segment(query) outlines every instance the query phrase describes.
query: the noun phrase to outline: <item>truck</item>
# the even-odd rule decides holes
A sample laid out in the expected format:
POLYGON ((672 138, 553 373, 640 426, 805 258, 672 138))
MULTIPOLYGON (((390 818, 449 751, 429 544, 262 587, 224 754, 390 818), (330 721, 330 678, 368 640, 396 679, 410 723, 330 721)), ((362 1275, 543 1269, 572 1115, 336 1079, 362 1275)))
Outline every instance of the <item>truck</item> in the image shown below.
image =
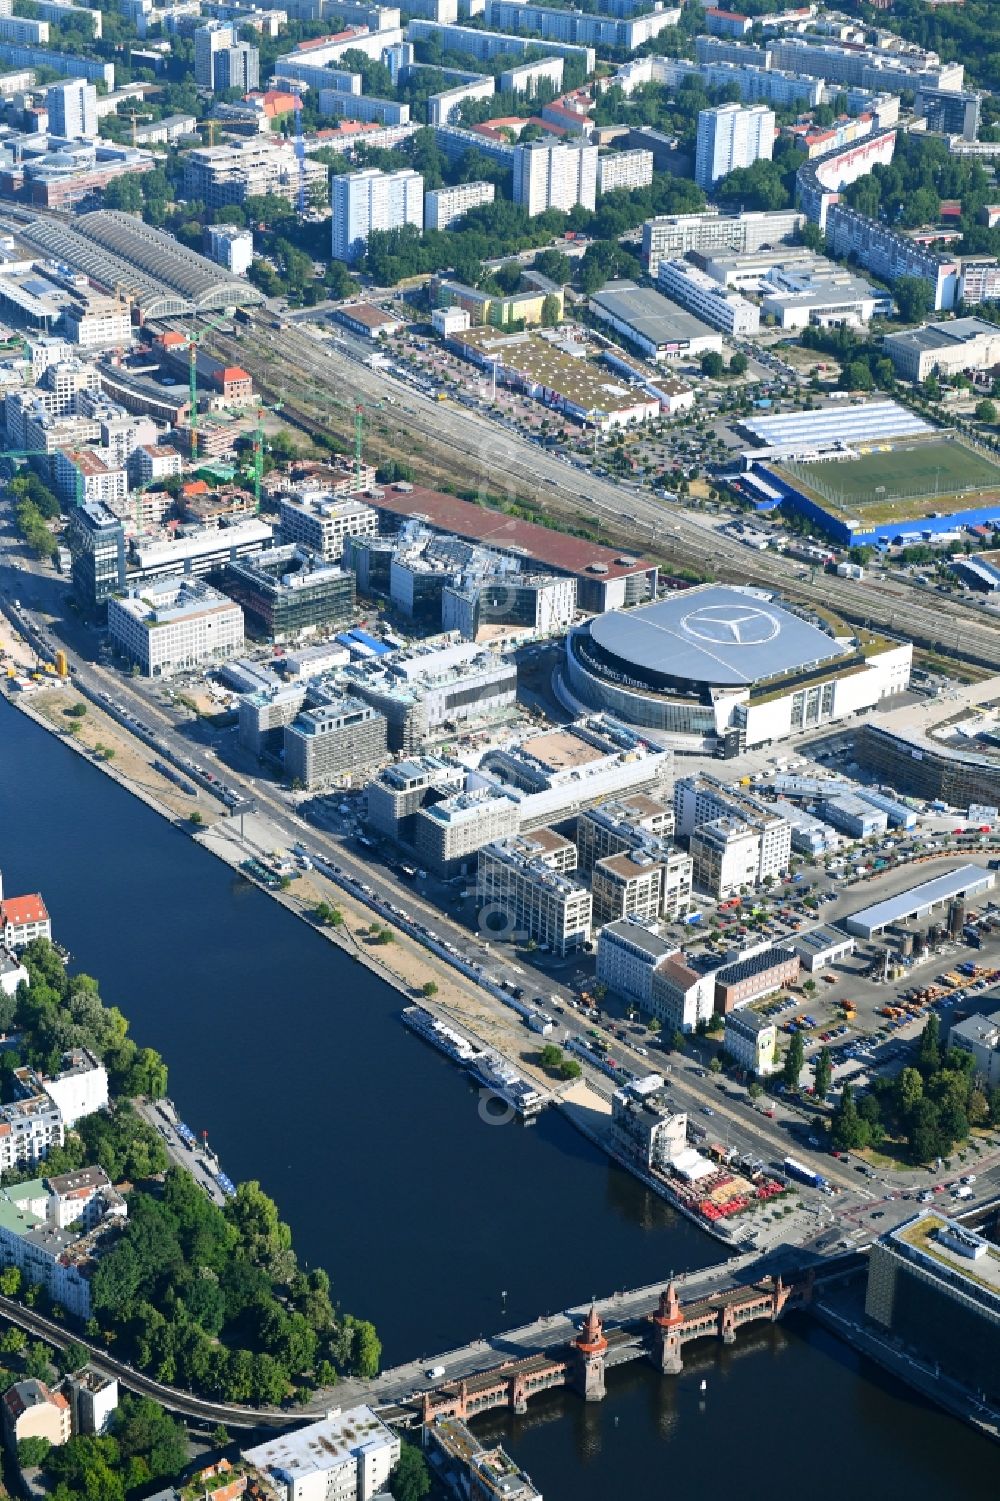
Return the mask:
POLYGON ((821 1189, 828 1187, 828 1180, 822 1175, 790 1156, 786 1156, 783 1161, 783 1169, 788 1176, 808 1185, 821 1189))

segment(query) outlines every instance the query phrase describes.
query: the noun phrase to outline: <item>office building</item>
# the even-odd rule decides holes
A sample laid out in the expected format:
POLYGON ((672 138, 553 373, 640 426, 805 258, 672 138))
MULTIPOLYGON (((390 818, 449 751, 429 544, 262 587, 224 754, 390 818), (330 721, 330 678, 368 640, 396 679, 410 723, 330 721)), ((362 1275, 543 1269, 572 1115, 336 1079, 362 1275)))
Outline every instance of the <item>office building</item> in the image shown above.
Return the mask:
POLYGON ((98 137, 97 86, 82 79, 71 79, 46 89, 46 100, 50 134, 71 140, 82 139, 94 140, 98 137))
POLYGON ((73 589, 74 596, 83 609, 90 614, 100 613, 111 595, 122 591, 125 586, 125 544, 124 529, 121 519, 105 505, 90 500, 72 508, 66 532, 66 541, 71 554, 73 589))
POLYGON ((338 1408, 311 1424, 270 1437, 264 1443, 242 1450, 243 1459, 260 1471, 284 1501, 373 1501, 387 1490, 388 1478, 400 1457, 400 1439, 368 1406, 358 1406, 344 1410, 338 1408))
POLYGON ((917 90, 914 106, 914 117, 924 120, 928 131, 959 137, 969 142, 977 140, 981 117, 981 96, 977 93, 926 88, 922 86, 917 90))
POLYGON ((636 851, 606 856, 595 864, 592 874, 593 920, 595 927, 611 922, 633 917, 643 921, 655 921, 661 916, 664 870, 657 859, 640 847, 636 851))
POLYGON ((593 211, 596 205, 598 148, 585 141, 555 141, 540 139, 514 149, 513 201, 523 207, 529 218, 553 208, 568 213, 576 204, 593 211))
POLYGON ((354 577, 351 573, 326 563, 306 550, 293 544, 230 562, 225 570, 222 583, 223 590, 241 605, 248 616, 274 642, 283 643, 323 628, 347 623, 354 617, 355 603, 354 577))
POLYGON ((494 201, 495 185, 489 182, 475 181, 429 191, 425 194, 424 227, 429 230, 445 230, 454 224, 471 209, 494 201))
POLYGON ((336 561, 343 557, 346 537, 378 535, 378 518, 374 509, 353 498, 336 498, 328 495, 321 498, 298 498, 282 497, 279 504, 280 528, 283 541, 307 548, 326 562, 336 561))
POLYGON ((776 1070, 777 1062, 777 1026, 771 1019, 751 1010, 732 1010, 726 1015, 723 1043, 723 1049, 738 1067, 754 1078, 765 1078, 776 1070))
POLYGON ((517 832, 520 822, 518 803, 502 787, 490 784, 475 789, 458 792, 421 807, 415 816, 413 844, 423 863, 437 875, 447 878, 475 869, 477 853, 487 844, 509 837, 517 832))
POLYGON ((724 216, 714 211, 689 214, 660 216, 644 222, 642 253, 651 277, 656 278, 661 260, 681 258, 692 252, 708 253, 725 251, 742 254, 753 254, 765 246, 792 242, 806 221, 803 213, 793 210, 750 212, 724 216))
POLYGON ((737 292, 727 289, 686 260, 660 260, 657 281, 659 290, 713 327, 721 329, 728 336, 737 338, 757 335, 760 325, 760 309, 737 292))
POLYGON ((384 716, 360 699, 330 694, 325 702, 301 711, 283 731, 285 773, 293 781, 310 790, 330 785, 366 772, 387 758, 386 723, 384 716))
POLYGON ((510 658, 464 643, 453 651, 418 653, 387 658, 378 666, 366 659, 343 673, 352 691, 383 713, 387 719, 390 749, 408 754, 424 751, 433 740, 448 740, 458 726, 493 723, 512 717, 516 701, 517 665, 510 658))
POLYGON ((865 1315, 903 1348, 934 1364, 942 1373, 994 1404, 1000 1395, 1000 1251, 992 1241, 930 1207, 885 1233, 870 1249, 865 1315))
MULTIPOLYGON (((165 539, 138 537, 130 543, 128 577, 129 584, 167 576, 203 576, 224 568, 230 563, 255 557, 272 544, 274 534, 271 526, 255 517, 236 517, 228 524, 193 527, 182 535, 165 539)), ((124 576, 118 588, 124 588, 124 576)))
POLYGON ((434 756, 421 756, 403 760, 385 768, 365 787, 368 825, 395 842, 413 846, 415 840, 417 815, 421 807, 451 795, 463 787, 465 774, 464 767, 434 756))
POLYGON ((570 872, 577 854, 572 843, 545 829, 488 844, 478 852, 477 904, 503 915, 506 935, 531 938, 560 957, 578 950, 591 939, 592 895, 570 872))
POLYGON ((656 923, 633 918, 607 922, 600 930, 597 941, 597 979, 615 993, 635 1002, 647 1012, 651 1009, 655 972, 664 960, 678 953, 676 945, 660 937, 656 923))
POLYGON ((579 853, 580 870, 590 872, 597 861, 608 855, 621 853, 643 846, 665 848, 674 828, 674 813, 671 805, 643 794, 621 796, 588 809, 577 815, 575 836, 579 853))
POLYGON ((423 177, 409 167, 386 173, 373 168, 336 176, 332 180, 332 228, 331 253, 334 259, 353 263, 362 257, 372 230, 389 230, 411 225, 419 231, 423 231, 423 177))
POLYGON ((985 372, 1000 364, 1000 327, 975 317, 965 317, 898 333, 886 334, 884 341, 884 352, 892 361, 895 372, 901 378, 916 383, 921 382, 933 373, 948 377, 967 371, 985 372))
POLYGON ((124 595, 108 600, 108 631, 115 648, 136 663, 145 677, 164 677, 218 663, 241 653, 244 647, 244 625, 241 607, 200 579, 178 576, 151 581, 129 589, 124 595))
POLYGON ((720 962, 719 957, 703 956, 686 956, 678 950, 660 960, 653 973, 649 1009, 657 1017, 669 1037, 674 1031, 691 1032, 701 1023, 706 1023, 713 1013, 715 1004, 715 974, 720 962))
POLYGON ((757 831, 738 818, 723 815, 699 825, 690 835, 690 852, 693 864, 693 885, 696 890, 722 901, 756 889, 760 847, 760 837, 757 831))
POLYGON ((687 1113, 674 1111, 657 1090, 647 1090, 644 1080, 615 1091, 612 1097, 612 1137, 627 1157, 636 1161, 643 1167, 667 1174, 672 1163, 687 1150, 687 1113))
POLYGON ((772 159, 775 133, 775 111, 761 105, 747 107, 732 103, 699 111, 697 133, 695 179, 702 188, 709 189, 735 169, 749 167, 758 159, 772 159))
POLYGON ((977 1013, 962 1021, 953 1023, 948 1034, 948 1048, 956 1048, 973 1056, 973 1071, 982 1077, 989 1089, 1000 1087, 1000 1010, 987 1015, 977 1013))
POLYGON ((746 854, 747 864, 743 867, 752 877, 747 883, 753 888, 767 881, 779 879, 788 870, 791 845, 791 826, 771 807, 737 787, 728 787, 713 777, 704 774, 679 779, 674 786, 674 809, 677 835, 691 838, 706 824, 727 820, 726 828, 717 831, 713 840, 714 852, 706 851, 704 858, 710 862, 708 869, 715 869, 724 856, 717 852, 733 838, 733 854, 725 868, 729 872, 735 871, 736 847, 743 848, 744 835, 737 825, 741 824, 755 835, 758 841, 755 870, 746 854))
POLYGON ((723 1015, 761 999, 786 986, 794 985, 798 981, 800 962, 797 953, 790 949, 769 948, 751 954, 719 968, 715 976, 715 1011, 723 1015))

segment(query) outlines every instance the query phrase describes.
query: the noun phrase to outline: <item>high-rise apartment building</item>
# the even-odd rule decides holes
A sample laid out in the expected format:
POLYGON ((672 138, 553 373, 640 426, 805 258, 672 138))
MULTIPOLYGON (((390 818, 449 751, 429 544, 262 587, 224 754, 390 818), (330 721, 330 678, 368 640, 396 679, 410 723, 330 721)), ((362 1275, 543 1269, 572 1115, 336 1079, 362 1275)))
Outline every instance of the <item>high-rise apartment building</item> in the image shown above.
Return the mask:
POLYGON ((749 167, 758 159, 772 159, 775 130, 775 112, 762 105, 747 107, 731 103, 700 111, 698 118, 695 177, 701 188, 708 189, 735 169, 749 167))
POLYGON ((422 232, 424 220, 424 179, 418 172, 408 168, 390 172, 368 169, 334 177, 331 191, 332 213, 332 258, 344 261, 354 261, 363 256, 371 231, 395 229, 410 224, 422 232))
POLYGON ((97 94, 96 86, 83 79, 74 78, 50 87, 46 93, 46 105, 49 117, 49 130, 52 135, 70 139, 96 139, 98 135, 97 94))
POLYGON ((219 53, 225 49, 235 48, 239 43, 237 28, 232 24, 211 20, 196 28, 194 35, 195 45, 195 82, 199 88, 216 89, 216 64, 219 53))
POLYGON ((597 188, 598 148, 585 141, 559 141, 535 140, 514 150, 514 201, 524 207, 530 218, 551 208, 569 212, 577 203, 590 210, 595 209, 597 188))
POLYGON ((214 86, 216 90, 237 89, 244 94, 257 88, 259 84, 259 52, 257 48, 242 41, 233 46, 219 50, 214 55, 214 86))

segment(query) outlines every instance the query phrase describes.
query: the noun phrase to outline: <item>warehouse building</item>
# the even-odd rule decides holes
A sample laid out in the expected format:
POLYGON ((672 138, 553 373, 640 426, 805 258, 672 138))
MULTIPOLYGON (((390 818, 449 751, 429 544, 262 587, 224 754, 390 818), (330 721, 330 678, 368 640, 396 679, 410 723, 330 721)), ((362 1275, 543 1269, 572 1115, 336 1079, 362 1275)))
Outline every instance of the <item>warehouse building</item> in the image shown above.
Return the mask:
POLYGON ((869 939, 896 925, 912 919, 921 920, 937 910, 947 908, 956 899, 967 899, 993 889, 997 873, 975 865, 964 865, 846 917, 844 922, 847 932, 869 939))
POLYGON ((708 352, 722 353, 722 335, 701 320, 684 311, 654 290, 639 287, 632 281, 620 280, 611 282, 590 298, 589 307, 596 317, 613 328, 641 353, 654 362, 684 357, 697 358, 708 352))

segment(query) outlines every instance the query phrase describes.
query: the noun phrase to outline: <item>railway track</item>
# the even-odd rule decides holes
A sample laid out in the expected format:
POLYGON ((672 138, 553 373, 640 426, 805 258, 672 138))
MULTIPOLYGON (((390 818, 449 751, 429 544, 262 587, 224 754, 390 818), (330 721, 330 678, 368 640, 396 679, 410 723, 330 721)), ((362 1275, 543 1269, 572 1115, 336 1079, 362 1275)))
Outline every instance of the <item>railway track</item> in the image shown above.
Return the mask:
POLYGON ((861 582, 830 577, 801 580, 790 574, 788 559, 750 552, 705 523, 671 510, 639 487, 617 485, 572 467, 499 424, 452 403, 436 404, 406 385, 390 380, 294 327, 277 332, 255 327, 252 338, 212 337, 217 349, 250 370, 264 394, 284 401, 284 415, 315 437, 335 431, 349 444, 356 401, 381 404, 389 392, 393 399, 378 430, 385 455, 423 464, 483 498, 498 496, 514 501, 527 501, 542 510, 606 535, 607 542, 650 555, 670 567, 690 566, 713 577, 774 589, 811 607, 819 601, 851 623, 906 637, 922 648, 1000 670, 1000 632, 966 604, 949 601, 945 609, 904 585, 885 590, 861 582), (388 427, 397 418, 401 436, 394 442, 388 427))

